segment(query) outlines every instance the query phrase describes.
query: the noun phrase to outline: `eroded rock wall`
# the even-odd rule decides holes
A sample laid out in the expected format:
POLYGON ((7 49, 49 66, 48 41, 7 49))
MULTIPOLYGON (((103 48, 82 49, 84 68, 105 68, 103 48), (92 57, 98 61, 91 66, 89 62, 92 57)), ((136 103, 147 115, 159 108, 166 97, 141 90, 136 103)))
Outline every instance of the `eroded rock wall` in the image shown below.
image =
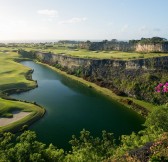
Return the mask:
POLYGON ((45 63, 49 64, 67 72, 67 73, 82 77, 87 80, 95 83, 101 86, 106 87, 114 91, 116 94, 130 96, 136 98, 141 99, 152 102, 159 102, 157 103, 163 102, 158 98, 151 97, 155 93, 154 89, 157 84, 162 81, 162 82, 168 80, 167 74, 168 70, 168 57, 161 57, 145 59, 129 60, 128 61, 124 60, 117 60, 105 59, 101 60, 97 59, 89 59, 73 57, 59 54, 58 55, 54 54, 49 54, 37 52, 36 54, 36 58, 45 63))
POLYGON ((142 44, 137 44, 135 50, 137 52, 162 52, 163 53, 168 52, 168 44, 148 44, 140 45, 142 44))
POLYGON ((127 60, 97 59, 90 59, 74 57, 69 56, 62 54, 56 54, 36 52, 31 56, 41 62, 46 63, 67 72, 67 73, 75 75, 84 79, 95 83, 103 87, 110 89, 118 95, 128 96, 154 103, 160 104, 164 103, 168 103, 168 97, 163 94, 156 94, 155 88, 160 82, 164 83, 168 81, 168 56, 145 59, 127 60))

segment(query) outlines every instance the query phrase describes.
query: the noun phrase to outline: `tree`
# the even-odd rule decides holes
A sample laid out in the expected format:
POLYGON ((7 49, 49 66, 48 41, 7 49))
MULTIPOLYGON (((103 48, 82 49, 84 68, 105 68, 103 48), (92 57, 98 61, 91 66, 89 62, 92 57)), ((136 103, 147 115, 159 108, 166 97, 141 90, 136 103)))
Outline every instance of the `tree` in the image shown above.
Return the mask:
POLYGON ((111 42, 113 43, 117 43, 119 41, 116 39, 112 39, 111 42))
POLYGON ((145 123, 145 126, 149 127, 152 126, 156 129, 161 128, 159 129, 163 129, 163 131, 167 132, 168 130, 168 108, 167 106, 164 106, 157 108, 150 113, 145 123))

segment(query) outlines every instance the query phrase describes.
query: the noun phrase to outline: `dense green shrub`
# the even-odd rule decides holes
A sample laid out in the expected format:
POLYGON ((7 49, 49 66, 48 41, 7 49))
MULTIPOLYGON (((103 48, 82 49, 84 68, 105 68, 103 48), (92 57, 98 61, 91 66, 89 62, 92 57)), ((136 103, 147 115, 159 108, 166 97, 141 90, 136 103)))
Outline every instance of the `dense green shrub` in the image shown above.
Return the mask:
POLYGON ((37 141, 35 132, 30 131, 26 131, 17 137, 10 133, 4 133, 2 137, 0 137, 0 161, 7 162, 5 161, 20 162, 24 161, 35 162, 49 162, 86 162, 91 161, 89 162, 110 161, 149 161, 147 160, 156 161, 164 161, 168 160, 168 133, 164 133, 164 131, 168 131, 168 117, 167 115, 168 111, 168 107, 164 106, 166 107, 161 107, 155 110, 148 116, 145 124, 146 128, 136 134, 134 132, 130 135, 125 135, 121 136, 119 144, 116 144, 115 140, 112 133, 107 133, 106 131, 102 131, 102 137, 95 137, 91 136, 90 132, 85 130, 81 130, 79 138, 73 135, 70 143, 72 147, 70 151, 66 153, 63 149, 59 149, 51 144, 48 146, 45 144, 37 141))
POLYGON ((59 63, 55 64, 55 67, 59 69, 63 68, 62 67, 61 64, 57 64, 59 63))
POLYGON ((150 113, 145 123, 146 126, 152 126, 156 129, 160 128, 164 130, 162 131, 168 132, 168 108, 167 106, 163 106, 158 108, 157 108, 152 111, 152 113, 150 113))

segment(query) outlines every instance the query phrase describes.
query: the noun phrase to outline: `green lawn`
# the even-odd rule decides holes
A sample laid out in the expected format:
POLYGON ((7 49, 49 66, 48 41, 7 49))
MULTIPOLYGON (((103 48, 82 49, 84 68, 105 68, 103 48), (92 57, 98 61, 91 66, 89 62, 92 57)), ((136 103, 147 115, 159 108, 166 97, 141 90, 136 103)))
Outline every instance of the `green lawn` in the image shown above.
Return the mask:
MULTIPOLYGON (((18 57, 17 53, 13 52, 9 52, 5 53, 4 52, 0 52, 0 59, 4 63, 0 65, 0 75, 4 76, 0 78, 0 90, 4 90, 12 88, 32 87, 35 86, 35 83, 31 81, 26 80, 24 76, 29 69, 30 68, 25 67, 20 64, 13 61, 11 60, 18 57)), ((25 50, 29 51, 33 50, 45 52, 51 52, 57 54, 63 53, 69 55, 77 57, 90 58, 99 58, 97 59, 103 58, 101 59, 109 58, 122 59, 141 58, 142 56, 145 58, 163 56, 167 56, 168 54, 164 54, 156 53, 149 54, 132 53, 111 51, 107 52, 103 51, 98 53, 95 51, 80 50, 76 51, 77 50, 59 49, 45 49, 29 48, 25 48, 25 50)), ((105 88, 102 88, 98 86, 93 83, 88 82, 80 78, 73 76, 70 77, 73 79, 82 82, 87 85, 91 85, 93 87, 98 91, 109 96, 115 100, 119 100, 123 99, 123 97, 117 96, 109 90, 105 88)), ((130 100, 132 100, 139 105, 140 105, 151 111, 151 107, 155 106, 146 102, 133 99, 130 100)), ((5 50, 5 48, 2 49, 5 50)))
MULTIPOLYGON (((69 56, 85 58, 89 58, 104 59, 120 59, 124 60, 137 59, 149 58, 156 57, 168 56, 168 53, 143 53, 131 52, 113 51, 92 51, 84 49, 69 49, 67 44, 65 47, 59 47, 57 44, 57 46, 45 48, 44 46, 25 47, 19 47, 27 51, 33 51, 31 50, 45 52, 50 52, 56 54, 65 54, 69 56)), ((9 52, 5 52, 9 50, 12 51, 18 49, 18 47, 0 47, 0 52, 2 51, 7 53, 9 52)))
POLYGON ((29 112, 31 113, 27 116, 17 121, 2 127, 0 127, 0 133, 5 131, 14 130, 19 130, 23 125, 32 123, 34 121, 43 116, 45 110, 42 108, 33 104, 29 103, 22 102, 18 101, 13 101, 0 98, 0 117, 12 117, 12 111, 16 110, 25 112, 29 112))
POLYGON ((8 51, 10 52, 0 52, 0 87, 0 92, 1 92, 8 89, 25 88, 30 87, 28 88, 35 87, 36 83, 32 81, 26 80, 25 76, 28 71, 30 70, 29 68, 22 65, 12 60, 18 58, 18 54, 16 52, 12 52, 8 51))
POLYGON ((12 52, 10 48, 9 51, 5 52, 0 52, 0 113, 0 117, 12 117, 12 115, 11 111, 13 110, 17 110, 22 111, 31 112, 29 115, 20 120, 6 126, 2 127, 0 127, 0 132, 4 131, 15 130, 16 130, 25 124, 29 124, 28 125, 39 118, 44 115, 45 110, 42 108, 36 105, 29 103, 17 101, 13 101, 4 99, 1 98, 3 96, 2 93, 7 90, 14 89, 27 89, 34 88, 37 84, 33 81, 28 80, 25 78, 26 74, 30 69, 14 61, 14 59, 18 59, 19 58, 17 53, 16 52, 12 52))
POLYGON ((112 51, 100 51, 102 52, 92 51, 83 50, 75 51, 71 51, 67 50, 63 52, 58 51, 58 52, 56 50, 52 51, 51 52, 58 54, 56 53, 64 53, 68 55, 78 57, 85 58, 89 58, 106 59, 123 59, 125 60, 130 59, 134 59, 149 58, 153 57, 168 56, 168 54, 151 53, 145 54, 137 53, 133 52, 133 53, 128 52, 112 51))
POLYGON ((168 53, 143 53, 131 52, 113 51, 92 51, 80 49, 74 49, 63 48, 65 49, 59 48, 56 49, 52 48, 45 49, 39 48, 25 48, 26 51, 30 51, 32 50, 44 52, 50 52, 56 54, 65 54, 69 56, 84 58, 88 58, 105 59, 120 59, 124 60, 135 59, 139 59, 148 58, 157 57, 168 56, 168 53))

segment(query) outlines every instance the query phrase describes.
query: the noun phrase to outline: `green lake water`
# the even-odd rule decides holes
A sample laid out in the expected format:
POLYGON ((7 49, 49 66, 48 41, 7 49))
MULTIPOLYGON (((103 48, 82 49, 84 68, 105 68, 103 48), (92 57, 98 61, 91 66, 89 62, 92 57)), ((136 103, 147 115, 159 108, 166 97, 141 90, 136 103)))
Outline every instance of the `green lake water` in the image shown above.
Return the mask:
POLYGON ((62 75, 43 65, 35 63, 31 61, 23 61, 22 64, 29 67, 34 70, 33 77, 38 83, 38 87, 30 91, 12 95, 11 96, 15 98, 30 101, 35 101, 46 109, 46 113, 45 116, 31 126, 30 129, 36 131, 38 136, 38 140, 39 140, 48 144, 52 143, 60 148, 69 149, 70 146, 68 142, 73 134, 78 136, 80 131, 84 128, 90 131, 93 136, 100 136, 103 129, 109 132, 113 132, 116 138, 123 134, 129 134, 133 131, 137 132, 141 129, 144 119, 133 111, 117 103, 112 101, 106 97, 85 86, 62 75))

